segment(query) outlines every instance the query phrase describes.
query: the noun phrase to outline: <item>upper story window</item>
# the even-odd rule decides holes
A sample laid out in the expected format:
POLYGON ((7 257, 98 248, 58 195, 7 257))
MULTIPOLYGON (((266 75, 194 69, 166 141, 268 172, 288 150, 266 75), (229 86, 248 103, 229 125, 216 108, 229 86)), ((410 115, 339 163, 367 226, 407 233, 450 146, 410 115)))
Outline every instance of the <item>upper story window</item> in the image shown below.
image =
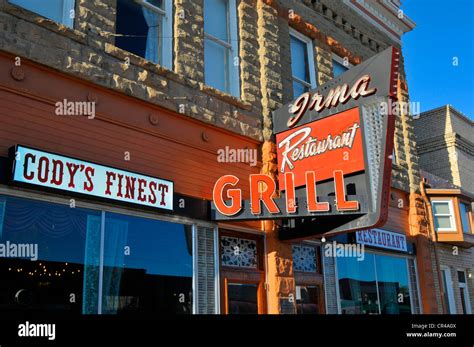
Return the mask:
POLYGON ((62 24, 68 27, 72 28, 74 20, 74 8, 75 0, 49 0, 45 1, 33 0, 9 0, 10 3, 19 6, 62 24))
POLYGON ((172 70, 172 0, 117 0, 116 38, 115 43, 116 46, 172 70))
POLYGON ((316 81, 313 48, 312 42, 310 38, 305 36, 294 30, 290 29, 291 62, 293 86, 293 94, 294 98, 317 87, 316 81))
POLYGON ((336 55, 333 55, 333 62, 332 60, 333 68, 333 76, 336 77, 342 74, 347 71, 350 67, 351 65, 346 61, 342 58, 336 55))
POLYGON ((205 83, 210 86, 230 94, 237 97, 240 97, 239 68, 237 28, 236 0, 206 0, 204 3, 204 37, 205 83))
POLYGON ((435 228, 436 231, 456 231, 454 217, 453 206, 451 201, 432 201, 432 206, 435 228))
POLYGON ((459 205, 462 227, 464 233, 471 233, 471 222, 470 224, 471 216, 471 212, 470 205, 466 203, 461 202, 459 205))

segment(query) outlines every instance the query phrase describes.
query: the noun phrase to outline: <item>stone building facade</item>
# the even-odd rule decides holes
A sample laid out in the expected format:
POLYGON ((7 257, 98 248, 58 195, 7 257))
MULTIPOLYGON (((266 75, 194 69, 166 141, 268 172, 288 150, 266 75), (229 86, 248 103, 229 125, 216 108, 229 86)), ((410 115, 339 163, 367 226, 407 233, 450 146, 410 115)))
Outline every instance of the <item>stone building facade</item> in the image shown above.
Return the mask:
MULTIPOLYGON (((118 0, 75 0, 69 15, 73 24, 65 25, 17 5, 12 1, 0 0, 0 49, 4 67, 3 86, 17 94, 28 94, 31 100, 49 86, 28 85, 33 80, 28 71, 57 74, 71 81, 88 84, 75 99, 82 101, 96 102, 98 121, 129 129, 128 136, 146 137, 148 141, 160 137, 179 143, 186 142, 189 147, 200 151, 181 160, 181 175, 194 171, 196 156, 202 155, 211 163, 216 160, 217 151, 230 141, 243 148, 259 148, 258 163, 255 168, 238 163, 234 168, 243 178, 246 173, 260 172, 275 176, 277 171, 275 141, 272 131, 272 111, 294 99, 290 32, 294 31, 307 38, 313 51, 315 83, 319 86, 334 77, 334 59, 356 65, 392 45, 400 47, 400 36, 415 26, 406 16, 398 19, 398 10, 390 1, 360 9, 352 1, 304 0, 239 0, 227 2, 228 6, 235 6, 237 47, 232 60, 238 70, 238 92, 232 94, 207 85, 205 73, 205 47, 207 34, 205 30, 205 0, 173 0, 165 15, 172 23, 171 66, 162 66, 119 47, 121 34, 117 32, 118 0), (122 97, 137 105, 126 109, 131 115, 116 116, 121 110, 112 108, 111 101, 122 97), (180 119, 194 129, 191 136, 167 127, 168 115, 178 123, 180 119)), ((397 116, 394 141, 395 147, 392 181, 393 192, 388 224, 389 230, 403 232, 417 247, 415 279, 421 293, 423 313, 436 312, 436 303, 427 220, 419 190, 420 175, 411 115, 402 113, 397 116)), ((263 298, 259 305, 259 313, 282 313, 282 299, 293 296, 297 288, 295 278, 307 276, 295 273, 293 263, 293 245, 278 241, 276 223, 268 221, 261 224, 213 225, 217 233, 202 241, 218 256, 220 229, 231 230, 227 238, 257 239, 265 244, 257 249, 262 253, 262 268, 265 278, 258 286, 259 296, 263 298)), ((176 191, 194 198, 210 200, 212 193, 212 180, 227 169, 222 164, 206 177, 195 181, 181 180, 164 170, 164 178, 176 180, 176 191)), ((313 280, 319 285, 325 280, 325 312, 337 313, 337 282, 330 259, 323 259, 324 274, 313 280)), ((201 300, 215 300, 215 309, 197 308, 197 312, 225 312, 229 310, 225 301, 230 292, 223 273, 216 272, 208 279, 219 284, 201 300)), ((147 161, 127 162, 114 158, 105 163, 152 175, 161 174, 159 163, 150 166, 147 161)), ((15 132, 3 129, 3 138, 1 155, 7 157, 7 143, 29 140, 18 122, 15 132)), ((399 100, 408 100, 408 90, 402 65, 399 83, 399 100)), ((50 104, 62 99, 61 91, 51 90, 44 102, 50 104)), ((236 274, 232 268, 228 272, 240 278, 257 278, 259 274, 236 274)), ((49 144, 48 151, 61 146, 68 155, 68 146, 57 142, 49 144)), ((152 147, 148 152, 150 162, 155 163, 152 147)), ((166 151, 156 149, 158 155, 166 157, 166 151)), ((87 124, 84 131, 92 131, 95 127, 87 124)), ((124 144, 117 151, 126 151, 128 145, 124 144)), ((248 187, 244 187, 244 199, 248 194, 248 187)), ((84 159, 96 159, 92 154, 84 159)), ((213 264, 221 262, 216 257, 213 264)), ((139 147, 133 148, 141 154, 139 147)))
POLYGON ((420 165, 424 170, 441 177, 471 193, 474 192, 474 122, 450 105, 446 105, 441 107, 421 113, 414 121, 414 125, 415 133, 418 145, 418 153, 420 160, 420 165))

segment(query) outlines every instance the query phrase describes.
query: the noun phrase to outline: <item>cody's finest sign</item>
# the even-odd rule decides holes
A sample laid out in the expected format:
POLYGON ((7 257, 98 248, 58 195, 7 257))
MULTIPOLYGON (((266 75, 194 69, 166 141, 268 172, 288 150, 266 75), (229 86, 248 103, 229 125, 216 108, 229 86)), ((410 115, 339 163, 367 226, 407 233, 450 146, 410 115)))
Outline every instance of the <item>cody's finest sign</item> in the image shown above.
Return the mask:
POLYGON ((273 112, 273 132, 276 136, 278 183, 269 175, 251 175, 248 182, 250 189, 250 200, 243 200, 239 179, 231 174, 218 178, 213 191, 212 218, 217 220, 282 219, 283 223, 279 230, 280 239, 302 239, 324 233, 331 234, 371 228, 384 223, 387 213, 393 143, 394 117, 387 106, 396 97, 398 74, 399 51, 391 47, 312 91, 303 93, 292 102, 273 112))
POLYGON ((388 231, 380 229, 369 229, 371 230, 356 231, 356 243, 381 248, 394 250, 398 251, 407 252, 407 245, 406 236, 402 234, 388 231))
POLYGON ((168 210, 173 210, 173 182, 88 162, 17 145, 14 149, 13 176, 13 182, 38 186, 114 200, 168 210))

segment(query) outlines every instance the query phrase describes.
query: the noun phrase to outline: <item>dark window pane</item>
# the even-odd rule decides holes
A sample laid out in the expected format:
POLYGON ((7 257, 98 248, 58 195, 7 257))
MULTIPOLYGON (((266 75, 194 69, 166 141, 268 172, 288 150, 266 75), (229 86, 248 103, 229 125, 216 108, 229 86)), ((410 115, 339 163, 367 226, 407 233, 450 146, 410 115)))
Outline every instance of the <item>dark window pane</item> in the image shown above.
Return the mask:
POLYGON ((458 271, 458 281, 461 283, 466 283, 466 277, 464 271, 458 271))
POLYGON ((297 286, 297 314, 321 314, 320 307, 320 293, 321 289, 317 286, 297 286))
POLYGON ((258 284, 249 284, 229 283, 227 287, 228 303, 228 308, 229 314, 258 314, 258 284))
POLYGON ((0 310, 44 310, 91 314, 97 313, 98 299, 100 232, 101 215, 97 212, 83 209, 31 200, 8 197, 0 197, 0 243, 3 247, 7 246, 10 250, 21 245, 30 245, 30 252, 37 245, 37 261, 31 261, 31 257, 0 257, 0 310))
POLYGON ((447 312, 445 313, 451 313, 451 311, 448 293, 448 286, 447 275, 446 270, 442 270, 442 276, 444 292, 444 301, 446 306, 447 312))
MULTIPOLYGON (((117 7, 116 33, 120 35, 116 37, 115 44, 116 46, 130 52, 156 63, 161 63, 161 55, 162 23, 162 17, 159 13, 137 3, 133 1, 125 0, 117 0, 117 7)), ((150 2, 159 8, 161 1, 150 2)))
POLYGON ((154 313, 163 314, 192 313, 192 236, 191 227, 174 223, 115 214, 107 213, 105 221, 104 267, 103 292, 103 313, 113 314, 118 313, 154 313))

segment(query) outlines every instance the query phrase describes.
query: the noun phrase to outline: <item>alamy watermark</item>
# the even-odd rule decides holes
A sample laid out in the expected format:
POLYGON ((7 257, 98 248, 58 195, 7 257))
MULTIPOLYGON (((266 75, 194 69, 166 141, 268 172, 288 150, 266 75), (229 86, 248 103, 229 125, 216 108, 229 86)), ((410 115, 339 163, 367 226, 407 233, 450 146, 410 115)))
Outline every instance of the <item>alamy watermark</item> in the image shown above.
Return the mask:
POLYGON ((61 101, 57 101, 55 105, 55 114, 63 116, 87 116, 88 119, 95 119, 95 102, 85 101, 68 101, 66 98, 61 101))
POLYGON ((24 324, 19 324, 18 329, 18 337, 46 337, 50 340, 55 340, 55 335, 56 328, 55 324, 43 324, 31 323, 27 320, 24 324))
POLYGON ((365 246, 362 244, 338 244, 335 240, 331 243, 325 243, 323 249, 324 247, 324 255, 327 257, 337 257, 346 258, 348 257, 357 258, 357 261, 363 261, 365 258, 365 246))
POLYGON ((240 149, 233 149, 228 146, 217 151, 217 161, 221 163, 247 163, 251 166, 257 166, 257 149, 250 149, 246 148, 240 149))
POLYGON ((0 243, 0 258, 28 258, 32 261, 36 261, 38 258, 38 244, 23 244, 11 243, 10 241, 6 241, 6 243, 0 243))
POLYGON ((420 102, 416 102, 412 101, 408 102, 400 101, 393 101, 390 98, 388 102, 380 102, 379 106, 380 108, 380 113, 383 115, 391 114, 396 116, 403 115, 407 115, 411 114, 413 118, 417 118, 420 114, 420 102))

